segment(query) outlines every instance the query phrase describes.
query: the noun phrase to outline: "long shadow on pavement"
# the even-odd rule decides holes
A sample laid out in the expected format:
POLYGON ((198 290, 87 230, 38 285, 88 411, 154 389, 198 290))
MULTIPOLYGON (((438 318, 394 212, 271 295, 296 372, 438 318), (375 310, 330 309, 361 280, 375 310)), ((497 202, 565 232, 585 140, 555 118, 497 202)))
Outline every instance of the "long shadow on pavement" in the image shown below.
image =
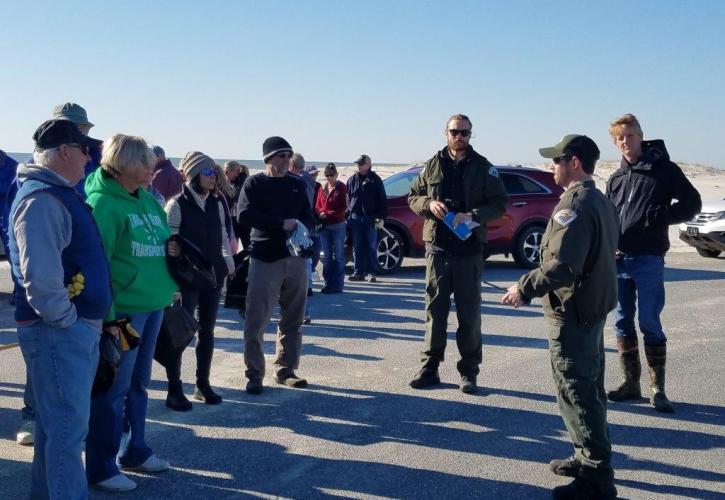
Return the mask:
MULTIPOLYGON (((545 463, 552 458, 563 457, 571 453, 571 447, 562 437, 564 427, 560 416, 534 411, 435 399, 426 396, 426 390, 409 394, 395 394, 315 385, 304 391, 269 386, 261 397, 251 397, 239 390, 224 390, 227 414, 221 427, 279 427, 300 435, 351 446, 366 446, 389 442, 488 456, 545 463)), ((725 481, 725 474, 652 461, 632 460, 616 451, 617 445, 659 449, 709 450, 725 446, 725 436, 685 430, 617 424, 610 424, 614 451, 613 463, 615 468, 646 470, 706 481, 725 481)), ((214 426, 213 419, 204 410, 173 418, 185 424, 214 426)), ((707 495, 713 493, 704 489, 700 493, 707 495)))
POLYGON ((702 281, 725 280, 725 272, 699 269, 675 268, 666 267, 664 271, 664 281, 667 282, 690 281, 702 281))

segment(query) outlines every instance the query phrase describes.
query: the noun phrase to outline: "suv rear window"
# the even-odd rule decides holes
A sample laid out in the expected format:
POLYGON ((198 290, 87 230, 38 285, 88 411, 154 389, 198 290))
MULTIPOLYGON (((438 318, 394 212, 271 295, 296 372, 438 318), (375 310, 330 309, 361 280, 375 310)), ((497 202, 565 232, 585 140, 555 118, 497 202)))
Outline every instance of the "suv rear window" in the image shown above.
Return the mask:
POLYGON ((536 182, 525 176, 518 174, 501 173, 500 176, 506 190, 509 195, 526 194, 547 193, 546 189, 536 182))
POLYGON ((385 187, 386 197, 397 197, 409 194, 410 188, 414 180, 418 175, 418 173, 405 172, 401 172, 387 178, 383 182, 385 187))

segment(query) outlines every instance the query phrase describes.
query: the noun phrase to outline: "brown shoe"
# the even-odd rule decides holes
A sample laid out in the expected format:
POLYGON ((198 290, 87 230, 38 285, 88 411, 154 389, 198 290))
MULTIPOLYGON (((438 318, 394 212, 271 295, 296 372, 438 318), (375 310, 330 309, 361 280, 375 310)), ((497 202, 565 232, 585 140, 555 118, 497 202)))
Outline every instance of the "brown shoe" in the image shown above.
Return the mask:
POLYGON ((296 388, 305 388, 308 384, 306 380, 297 376, 294 372, 289 372, 276 377, 275 375, 274 380, 278 383, 289 387, 296 388))
POLYGON ((581 467, 581 462, 574 457, 570 457, 565 459, 557 459, 549 461, 549 470, 553 473, 560 476, 577 477, 579 470, 581 467))

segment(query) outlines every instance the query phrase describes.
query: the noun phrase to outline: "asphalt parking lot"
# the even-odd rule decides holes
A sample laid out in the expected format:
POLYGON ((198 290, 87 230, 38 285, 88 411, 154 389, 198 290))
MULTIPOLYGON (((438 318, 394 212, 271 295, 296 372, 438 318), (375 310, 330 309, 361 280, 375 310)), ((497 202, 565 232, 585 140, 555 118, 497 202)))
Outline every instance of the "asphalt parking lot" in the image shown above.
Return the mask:
MULTIPOLYGON (((298 373, 311 383, 304 391, 277 386, 268 376, 263 396, 251 396, 244 393, 242 323, 235 310, 221 310, 211 381, 226 400, 217 407, 194 404, 193 412, 177 413, 164 408, 165 380, 161 367, 155 364, 148 415, 147 440, 157 454, 170 460, 173 469, 160 475, 130 474, 140 485, 133 493, 108 495, 92 491, 91 498, 324 498, 548 498, 550 489, 566 481, 547 472, 547 461, 571 455, 571 448, 555 402, 540 302, 516 311, 497 304, 501 292, 485 284, 483 288, 484 359, 479 383, 484 388, 476 395, 461 394, 457 385, 455 337, 452 333, 441 374, 444 384, 437 389, 414 391, 407 383, 417 370, 423 323, 423 269, 421 260, 408 260, 400 273, 373 284, 347 284, 344 295, 316 295, 311 298, 312 324, 304 327, 303 359, 298 373)), ((668 335, 668 396, 677 404, 675 415, 656 414, 646 401, 608 406, 617 486, 622 498, 723 498, 725 494, 725 376, 723 322, 725 315, 725 259, 703 259, 692 251, 668 254, 666 275, 667 305, 662 319, 668 335)), ((0 351, 0 498, 23 498, 28 490, 32 449, 15 444, 24 380, 24 367, 18 348, 0 351)), ((0 345, 15 341, 11 309, 7 304, 8 278, 7 263, 0 265, 0 345)), ((489 261, 483 278, 497 286, 507 286, 523 273, 511 261, 500 257, 489 261)), ((607 348, 607 387, 613 387, 620 378, 611 324, 605 330, 607 348)), ((194 350, 187 350, 184 363, 186 393, 193 393, 194 350)), ((267 355, 273 354, 274 321, 265 339, 267 355)), ((456 320, 452 314, 449 332, 455 332, 456 320)))

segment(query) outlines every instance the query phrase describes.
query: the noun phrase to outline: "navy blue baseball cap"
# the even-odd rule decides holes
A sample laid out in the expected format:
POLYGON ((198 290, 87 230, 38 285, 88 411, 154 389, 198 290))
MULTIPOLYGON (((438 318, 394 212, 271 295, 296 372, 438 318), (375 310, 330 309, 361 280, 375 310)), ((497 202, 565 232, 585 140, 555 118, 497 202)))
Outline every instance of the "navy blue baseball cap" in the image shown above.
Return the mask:
POLYGON ((33 136, 36 148, 41 150, 54 148, 64 144, 77 144, 93 148, 97 148, 102 145, 102 141, 90 137, 82 133, 75 123, 67 119, 52 119, 46 121, 38 127, 33 136))

